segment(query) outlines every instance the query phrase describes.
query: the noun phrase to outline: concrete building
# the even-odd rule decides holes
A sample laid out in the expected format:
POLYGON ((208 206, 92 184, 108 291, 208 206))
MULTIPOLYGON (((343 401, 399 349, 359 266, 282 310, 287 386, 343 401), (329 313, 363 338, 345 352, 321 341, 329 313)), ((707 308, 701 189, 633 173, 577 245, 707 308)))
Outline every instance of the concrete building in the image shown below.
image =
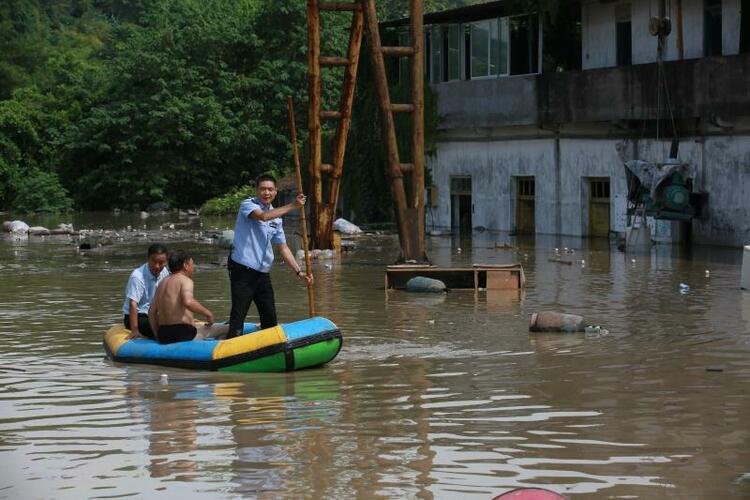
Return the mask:
MULTIPOLYGON (((657 37, 650 34, 650 19, 658 15, 660 0, 586 0, 564 3, 553 16, 512 10, 519 2, 501 1, 426 15, 426 73, 439 98, 440 122, 435 155, 427 159, 433 185, 428 188, 427 228, 451 228, 464 231, 479 227, 508 232, 603 237, 625 232, 629 220, 626 175, 617 147, 629 158, 661 163, 668 158, 672 139, 678 137, 678 158, 692 166, 691 190, 702 205, 701 212, 688 222, 656 221, 652 233, 656 241, 738 246, 750 242, 750 58, 748 51, 750 4, 747 0, 663 0, 672 27, 662 50, 664 63, 657 63, 657 37)), ((399 29, 400 21, 383 24, 399 29)))

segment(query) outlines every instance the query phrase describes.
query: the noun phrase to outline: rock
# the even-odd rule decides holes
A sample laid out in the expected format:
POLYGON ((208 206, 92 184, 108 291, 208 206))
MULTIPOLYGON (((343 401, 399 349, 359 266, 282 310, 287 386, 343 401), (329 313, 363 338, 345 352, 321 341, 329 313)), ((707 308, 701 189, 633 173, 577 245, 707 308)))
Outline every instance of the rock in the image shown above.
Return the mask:
POLYGON ((145 219, 149 217, 150 216, 148 212, 142 211, 140 213, 140 217, 141 219, 145 219))
POLYGON ((149 205, 147 211, 150 213, 161 213, 165 212, 169 210, 169 204, 163 201, 159 202, 153 203, 149 205))
POLYGON ((537 313, 533 313, 530 318, 529 331, 534 332, 582 332, 585 330, 584 317, 576 315, 549 311, 544 311, 537 313))
POLYGON ((16 221, 11 221, 7 227, 7 231, 15 235, 24 235, 28 234, 29 226, 25 222, 18 220, 14 220, 16 221))
POLYGON ((33 226, 28 229, 28 233, 29 235, 38 236, 43 236, 50 235, 50 230, 44 227, 40 226, 33 226))
POLYGON ((225 230, 218 236, 217 243, 221 248, 230 249, 232 246, 234 235, 234 230, 225 230))
POLYGON ((112 238, 108 236, 91 234, 88 234, 82 238, 79 243, 79 249, 86 250, 98 247, 105 246, 109 246, 114 244, 112 238))
POLYGON ((406 285, 406 290, 409 292, 432 293, 442 293, 447 291, 447 287, 442 281, 435 279, 419 276, 417 276, 409 280, 406 285))
POLYGON ((363 232, 359 227, 352 223, 342 218, 340 218, 335 221, 333 225, 333 229, 347 235, 362 234, 363 232))

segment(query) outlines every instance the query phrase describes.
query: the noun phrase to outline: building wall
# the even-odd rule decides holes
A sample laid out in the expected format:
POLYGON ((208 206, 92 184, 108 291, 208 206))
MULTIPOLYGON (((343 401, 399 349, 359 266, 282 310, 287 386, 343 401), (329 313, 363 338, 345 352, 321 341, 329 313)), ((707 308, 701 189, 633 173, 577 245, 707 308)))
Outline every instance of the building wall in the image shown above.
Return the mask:
MULTIPOLYGON (((519 140, 499 137, 481 140, 469 136, 469 130, 464 140, 454 138, 438 142, 437 155, 427 161, 439 191, 438 206, 427 214, 427 227, 449 228, 451 223, 450 202, 450 178, 454 175, 468 175, 472 176, 473 226, 502 231, 513 231, 515 222, 515 193, 514 176, 534 176, 536 189, 535 226, 537 234, 557 234, 571 236, 586 236, 588 231, 587 177, 608 177, 610 181, 610 228, 615 229, 616 208, 614 203, 615 195, 627 196, 625 171, 614 146, 623 138, 580 138, 564 137, 559 140, 559 153, 554 137, 519 140)), ((750 142, 750 135, 722 135, 703 138, 687 137, 680 142, 679 157, 694 166, 694 191, 705 190, 709 195, 707 207, 702 217, 694 221, 692 239, 693 243, 738 246, 750 243, 750 142)), ((630 152, 642 160, 661 161, 669 154, 669 141, 639 140, 630 142, 630 152)), ((678 238, 666 228, 665 239, 678 238)))
MULTIPOLYGON (((583 69, 589 69, 616 66, 615 10, 618 3, 601 3, 597 1, 582 3, 582 48, 583 52, 582 63, 583 69)), ((657 39, 649 33, 648 26, 649 18, 658 15, 657 3, 647 0, 631 0, 632 64, 652 63, 656 61, 657 51, 657 39)), ((683 53, 685 59, 698 58, 703 56, 703 0, 683 0, 683 53)), ((739 53, 740 24, 740 0, 722 0, 723 55, 734 55, 739 53)), ((679 60, 677 48, 677 21, 676 2, 671 2, 672 9, 668 14, 672 21, 672 31, 666 40, 664 60, 679 60)))

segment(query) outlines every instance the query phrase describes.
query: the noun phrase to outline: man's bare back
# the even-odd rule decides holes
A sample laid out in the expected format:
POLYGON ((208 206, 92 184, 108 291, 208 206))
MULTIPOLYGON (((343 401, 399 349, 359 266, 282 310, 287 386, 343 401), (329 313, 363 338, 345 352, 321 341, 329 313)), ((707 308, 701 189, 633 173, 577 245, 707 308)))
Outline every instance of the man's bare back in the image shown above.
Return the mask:
POLYGON ((171 275, 164 279, 158 288, 153 301, 157 303, 158 317, 158 325, 163 325, 186 324, 192 325, 194 322, 194 315, 186 306, 193 298, 193 291, 194 285, 193 281, 182 273, 179 273, 171 275))
POLYGON ((228 325, 211 325, 214 321, 214 314, 194 298, 193 292, 194 284, 191 278, 194 270, 194 263, 192 258, 181 249, 169 256, 169 267, 172 274, 163 280, 157 289, 149 313, 149 321, 160 343, 169 343, 186 340, 225 337, 228 331, 228 325), (208 321, 208 325, 194 325, 194 313, 205 316, 208 321))

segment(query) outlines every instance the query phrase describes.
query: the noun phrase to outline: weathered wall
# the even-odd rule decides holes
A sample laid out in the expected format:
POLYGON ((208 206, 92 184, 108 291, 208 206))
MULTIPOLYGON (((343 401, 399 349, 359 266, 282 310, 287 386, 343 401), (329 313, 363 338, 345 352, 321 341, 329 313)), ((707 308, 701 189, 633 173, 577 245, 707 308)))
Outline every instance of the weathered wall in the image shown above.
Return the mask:
POLYGON ((536 124, 538 120, 538 104, 537 75, 522 75, 481 80, 461 81, 453 81, 433 85, 433 89, 437 92, 441 119, 441 128, 489 127, 499 123, 513 126, 536 124))
MULTIPOLYGON (((536 230, 542 233, 554 233, 555 193, 554 183, 545 182, 554 177, 554 141, 547 139, 529 139, 525 140, 454 142, 440 142, 436 156, 428 161, 433 179, 439 190, 438 206, 432 210, 435 226, 450 227, 451 220, 450 205, 450 176, 466 175, 472 177, 473 226, 508 231, 514 230, 514 201, 515 193, 514 176, 536 176, 537 215, 536 230)), ((428 216, 428 228, 432 221, 428 216)))
MULTIPOLYGON (((601 3, 597 0, 582 4, 583 33, 582 31, 583 69, 611 67, 616 65, 615 3, 601 3)), ((648 0, 632 0, 631 8, 632 64, 652 63, 656 61, 657 39, 649 33, 648 26, 649 18, 658 15, 657 4, 648 0)), ((685 59, 698 58, 703 56, 704 22, 703 0, 683 0, 683 51, 685 59)), ((723 55, 736 55, 739 51, 740 14, 740 0, 722 0, 723 55)), ((672 21, 672 31, 666 40, 664 60, 679 60, 679 54, 677 48, 677 2, 671 2, 671 10, 668 14, 672 21)))
POLYGON ((582 4, 582 69, 589 69, 616 66, 616 52, 615 5, 610 3, 604 4, 589 1, 582 4))
POLYGON ((694 224, 694 240, 707 243, 732 246, 750 244, 750 136, 730 135, 721 137, 707 137, 703 146, 703 187, 709 194, 707 213, 694 224))
MULTIPOLYGON (((555 139, 504 140, 499 137, 491 140, 451 141, 438 143, 438 154, 428 162, 435 182, 439 189, 439 205, 428 216, 428 226, 450 227, 450 177, 455 174, 472 176, 473 225, 501 231, 513 231, 515 222, 515 176, 534 176, 536 188, 536 230, 538 234, 557 234, 573 236, 586 236, 588 231, 588 200, 586 193, 588 177, 609 177, 611 198, 627 192, 625 173, 615 148, 620 138, 603 139, 563 137, 559 142, 559 156, 555 152, 555 139)), ((709 193, 708 206, 702 217, 694 221, 692 239, 693 243, 738 246, 750 243, 750 135, 709 136, 704 140, 693 137, 683 138, 680 143, 679 157, 695 166, 695 190, 704 190, 709 193)), ((631 145, 631 151, 638 150, 638 158, 654 161, 662 161, 669 152, 669 141, 640 140, 631 145)), ((615 223, 615 208, 613 202, 610 207, 611 229, 615 223)))
MULTIPOLYGON (((561 186, 560 193, 561 229, 561 234, 577 236, 584 236, 588 234, 588 196, 583 195, 587 190, 587 182, 589 177, 610 178, 610 194, 613 199, 615 193, 626 193, 627 189, 624 169, 618 158, 614 140, 580 139, 560 139, 561 186)), ((614 220, 614 205, 610 203, 610 228, 614 220)))

